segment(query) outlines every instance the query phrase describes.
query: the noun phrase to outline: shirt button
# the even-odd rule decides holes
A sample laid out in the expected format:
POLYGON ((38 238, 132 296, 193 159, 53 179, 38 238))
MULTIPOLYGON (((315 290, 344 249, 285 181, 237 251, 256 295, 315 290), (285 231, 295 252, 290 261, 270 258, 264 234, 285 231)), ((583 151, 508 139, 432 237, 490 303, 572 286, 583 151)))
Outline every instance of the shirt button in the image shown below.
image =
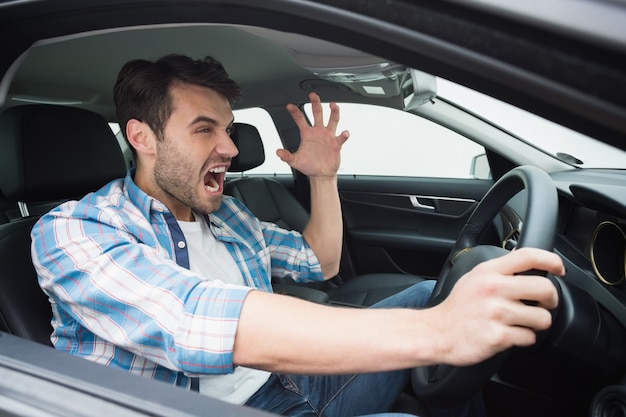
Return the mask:
POLYGON ((184 241, 179 241, 178 244, 177 244, 180 249, 186 248, 185 247, 186 245, 184 241))

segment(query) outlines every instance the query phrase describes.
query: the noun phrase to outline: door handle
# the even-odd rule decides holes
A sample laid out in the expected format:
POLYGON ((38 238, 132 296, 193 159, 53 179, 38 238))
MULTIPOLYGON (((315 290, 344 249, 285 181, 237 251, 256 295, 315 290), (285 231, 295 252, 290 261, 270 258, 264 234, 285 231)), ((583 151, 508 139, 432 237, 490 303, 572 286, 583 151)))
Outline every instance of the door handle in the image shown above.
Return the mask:
POLYGON ((436 210, 436 207, 433 205, 424 204, 419 201, 419 196, 411 195, 413 196, 409 196, 410 201, 412 206, 415 208, 429 210, 436 210))

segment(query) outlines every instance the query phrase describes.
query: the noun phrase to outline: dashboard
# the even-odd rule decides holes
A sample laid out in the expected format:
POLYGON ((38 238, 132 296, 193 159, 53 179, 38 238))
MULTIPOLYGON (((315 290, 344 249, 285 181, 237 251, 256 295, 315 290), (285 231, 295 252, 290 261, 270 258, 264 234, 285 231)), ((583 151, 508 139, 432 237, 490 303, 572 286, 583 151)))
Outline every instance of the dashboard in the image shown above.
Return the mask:
POLYGON ((604 284, 610 286, 619 286, 624 283, 626 272, 625 254, 626 248, 626 221, 622 218, 583 206, 577 206, 572 207, 568 222, 563 232, 563 236, 579 250, 590 264, 596 277, 604 284))
MULTIPOLYGON (((553 327, 538 339, 541 347, 533 351, 524 350, 510 355, 497 377, 510 389, 527 392, 540 398, 572 405, 575 414, 589 406, 605 390, 620 387, 625 396, 616 400, 626 405, 626 390, 621 384, 626 372, 626 170, 581 170, 577 169, 550 174, 558 191, 559 205, 558 221, 555 239, 555 252, 562 257, 567 271, 565 277, 550 277, 560 290, 560 305, 553 313, 553 327)), ((501 213, 504 236, 508 236, 507 232, 518 228, 523 232, 525 193, 518 193, 501 213)), ((506 238, 503 245, 511 245, 506 238)))
POLYGON ((626 259, 626 170, 575 170, 556 173, 552 177, 559 192, 559 219, 555 249, 565 258, 573 270, 568 272, 567 278, 585 290, 591 293, 598 302, 613 313, 618 320, 626 327, 626 259))

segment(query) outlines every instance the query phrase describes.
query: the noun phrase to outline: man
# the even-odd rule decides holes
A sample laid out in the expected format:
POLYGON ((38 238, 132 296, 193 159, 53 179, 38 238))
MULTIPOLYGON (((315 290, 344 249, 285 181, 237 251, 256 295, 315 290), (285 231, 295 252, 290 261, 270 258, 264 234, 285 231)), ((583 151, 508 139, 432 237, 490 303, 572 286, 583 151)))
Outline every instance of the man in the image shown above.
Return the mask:
POLYGON ((199 60, 173 55, 155 61, 130 61, 120 72, 114 91, 119 122, 136 157, 137 169, 78 201, 65 203, 42 218, 33 230, 33 257, 42 287, 52 300, 54 315, 52 340, 56 347, 97 362, 188 388, 199 377, 200 393, 286 415, 354 415, 387 411, 407 381, 409 368, 438 363, 465 365, 477 363, 508 347, 529 345, 535 342, 535 332, 551 325, 549 309, 557 306, 557 293, 549 281, 541 277, 512 278, 515 273, 535 269, 562 275, 563 267, 559 257, 543 251, 523 249, 481 265, 463 277, 448 299, 435 308, 421 310, 432 290, 431 283, 418 284, 370 309, 333 308, 271 293, 271 274, 290 274, 295 280, 322 280, 338 273, 342 226, 337 180, 341 148, 349 133, 336 133, 340 109, 332 103, 329 123, 324 126, 319 96, 310 94, 314 118, 312 127, 294 105, 287 106, 302 135, 298 151, 277 150, 279 158, 309 177, 311 188, 311 217, 302 235, 256 220, 240 202, 222 195, 225 171, 238 151, 229 136, 234 122, 231 105, 240 91, 218 62, 210 58, 199 60))

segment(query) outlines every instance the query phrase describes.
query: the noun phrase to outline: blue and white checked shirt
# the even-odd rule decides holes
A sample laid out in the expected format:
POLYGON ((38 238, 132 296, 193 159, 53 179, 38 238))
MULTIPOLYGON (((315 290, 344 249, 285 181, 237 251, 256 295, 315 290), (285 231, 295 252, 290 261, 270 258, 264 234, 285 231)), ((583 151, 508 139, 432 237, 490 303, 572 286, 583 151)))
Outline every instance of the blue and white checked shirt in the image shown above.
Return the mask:
POLYGON ((291 275, 297 281, 323 280, 318 260, 301 235, 258 220, 236 199, 225 195, 220 209, 208 216, 210 228, 217 239, 223 241, 240 269, 247 287, 223 284, 218 277, 201 277, 190 271, 185 238, 173 216, 162 203, 150 197, 137 187, 129 173, 125 179, 114 180, 96 192, 89 194, 79 201, 67 202, 42 217, 32 230, 32 256, 41 286, 50 299, 54 315, 51 339, 56 348, 96 362, 184 387, 190 386, 190 376, 202 374, 224 374, 233 372, 232 354, 235 334, 243 302, 250 289, 271 291, 271 276, 291 275))

